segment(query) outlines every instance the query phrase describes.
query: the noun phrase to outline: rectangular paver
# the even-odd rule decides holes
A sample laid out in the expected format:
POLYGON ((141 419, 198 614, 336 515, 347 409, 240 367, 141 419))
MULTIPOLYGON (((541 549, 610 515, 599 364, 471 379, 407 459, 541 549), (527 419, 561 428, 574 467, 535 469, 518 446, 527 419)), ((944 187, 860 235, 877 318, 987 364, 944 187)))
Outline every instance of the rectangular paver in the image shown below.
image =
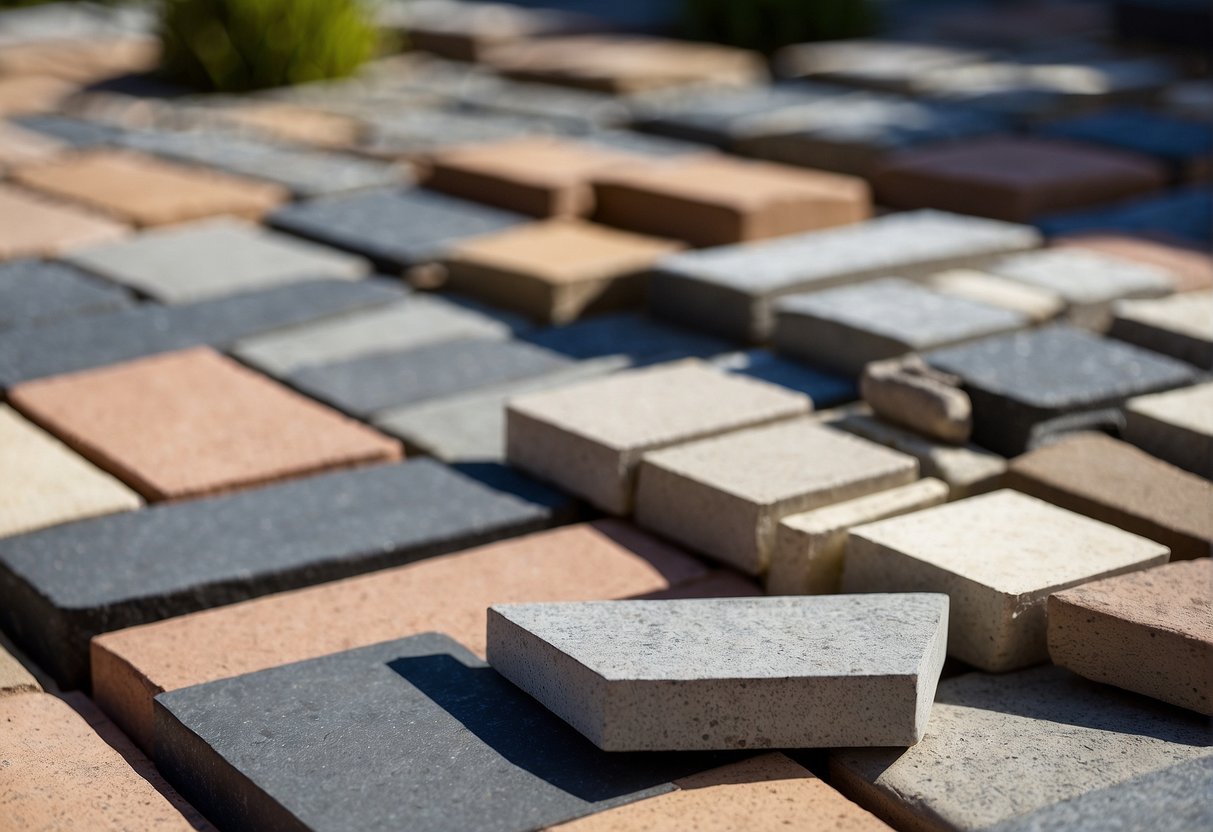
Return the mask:
POLYGON ((1213 381, 1163 393, 1140 396, 1130 400, 1125 407, 1126 422, 1124 435, 1127 440, 1158 457, 1209 479, 1213 479, 1213 381))
POLYGON ((928 286, 944 293, 1004 308, 1026 315, 1036 323, 1048 321, 1060 315, 1066 306, 1066 302, 1054 291, 1021 283, 976 269, 950 269, 928 277, 926 282, 928 286))
POLYGON ((57 262, 28 259, 0 263, 0 331, 15 327, 36 325, 63 318, 129 308, 133 303, 130 294, 120 288, 107 285, 70 266, 57 262))
POLYGON ((1184 292, 1163 299, 1126 301, 1119 302, 1113 308, 1110 336, 1129 343, 1188 362, 1204 370, 1213 370, 1213 291, 1184 292))
POLYGON ((0 261, 22 258, 55 256, 76 247, 113 241, 125 236, 130 230, 126 224, 35 193, 0 183, 0 261))
POLYGON ((1053 241, 1053 245, 1059 247, 1074 247, 1115 256, 1164 269, 1169 273, 1175 282, 1176 291, 1183 292, 1213 289, 1213 255, 1206 251, 1163 239, 1155 240, 1148 237, 1128 234, 1100 233, 1089 233, 1063 237, 1053 241))
POLYGON ((780 49, 775 55, 775 69, 781 77, 818 79, 856 87, 906 92, 911 92, 918 77, 932 70, 956 69, 985 60, 989 53, 981 48, 940 43, 920 43, 906 40, 863 38, 794 44, 780 49))

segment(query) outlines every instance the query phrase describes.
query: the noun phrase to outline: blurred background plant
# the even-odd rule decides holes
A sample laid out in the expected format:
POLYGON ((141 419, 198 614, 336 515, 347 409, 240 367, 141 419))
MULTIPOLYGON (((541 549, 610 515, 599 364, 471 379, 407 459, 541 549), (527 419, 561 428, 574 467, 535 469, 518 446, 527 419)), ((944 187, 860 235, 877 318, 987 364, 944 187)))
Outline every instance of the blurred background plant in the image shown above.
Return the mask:
POLYGON ((768 53, 788 44, 810 41, 863 37, 875 32, 879 22, 877 3, 873 0, 684 0, 683 25, 686 36, 693 39, 713 41, 756 50, 768 53))

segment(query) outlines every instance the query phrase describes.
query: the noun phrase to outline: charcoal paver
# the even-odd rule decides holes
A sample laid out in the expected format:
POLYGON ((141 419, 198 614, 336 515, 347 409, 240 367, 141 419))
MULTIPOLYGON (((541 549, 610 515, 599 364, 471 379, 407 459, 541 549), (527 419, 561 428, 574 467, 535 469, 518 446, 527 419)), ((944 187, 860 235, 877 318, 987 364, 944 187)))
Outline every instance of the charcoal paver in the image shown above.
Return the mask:
POLYGON ((0 262, 12 259, 55 256, 76 247, 113 241, 129 234, 129 227, 125 224, 77 207, 46 198, 42 195, 0 183, 0 262))
POLYGON ((1206 371, 1213 370, 1213 291, 1183 293, 1160 299, 1123 301, 1114 305, 1109 335, 1123 341, 1188 362, 1206 371))
POLYGON ((1213 479, 1213 382, 1205 382, 1193 386, 1156 394, 1140 396, 1130 400, 1125 407, 1126 423, 1123 437, 1157 457, 1208 479, 1213 479))
POLYGON ((626 365, 643 365, 689 358, 707 358, 727 352, 731 345, 724 340, 673 325, 637 313, 618 313, 594 317, 563 326, 538 329, 523 336, 526 341, 579 361, 599 359, 617 360, 626 365))
POLYGON ((130 307, 133 303, 131 296, 120 288, 109 286, 68 265, 62 263, 28 259, 0 264, 0 331, 15 327, 35 325, 68 317, 112 311, 130 307))

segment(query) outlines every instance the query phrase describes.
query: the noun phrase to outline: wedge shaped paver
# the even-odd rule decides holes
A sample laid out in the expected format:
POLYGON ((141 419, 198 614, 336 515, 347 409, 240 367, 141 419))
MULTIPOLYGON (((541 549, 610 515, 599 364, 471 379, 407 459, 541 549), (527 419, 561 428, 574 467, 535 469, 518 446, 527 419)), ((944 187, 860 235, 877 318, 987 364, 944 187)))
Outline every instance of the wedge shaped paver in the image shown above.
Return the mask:
POLYGON ((1152 454, 1173 464, 1209 479, 1213 479, 1213 381, 1168 392, 1136 397, 1125 406, 1126 423, 1124 435, 1127 440, 1152 454))
POLYGON ((812 406, 807 397, 764 382, 728 375, 693 359, 623 373, 554 390, 524 395, 511 400, 507 409, 506 442, 509 463, 555 484, 614 514, 627 514, 631 509, 637 469, 644 452, 729 431, 802 415, 812 406))
POLYGON ((129 227, 124 223, 12 186, 0 184, 0 261, 22 258, 55 256, 76 247, 113 241, 129 234, 129 227))
POLYGON ((730 246, 674 255, 658 262, 650 279, 650 307, 657 315, 739 340, 760 342, 769 339, 774 323, 773 302, 777 296, 851 283, 892 274, 913 278, 946 268, 979 266, 999 255, 1038 247, 1041 237, 1029 227, 932 211, 888 215, 862 223, 752 245, 730 246))
POLYGON ((547 527, 572 515, 572 501, 532 482, 501 480, 490 485, 427 459, 323 475, 231 495, 164 505, 0 539, 0 622, 18 645, 67 689, 88 684, 88 640, 97 634, 280 591, 356 575, 547 527))
POLYGON ((63 318, 129 308, 133 303, 131 296, 120 288, 109 286, 63 263, 29 259, 0 264, 0 331, 15 327, 37 325, 63 318))
MULTIPOLYGON (((998 676, 970 673, 940 682, 927 736, 912 749, 860 749, 835 751, 830 760, 831 783, 861 805, 899 827, 932 831, 983 830, 1032 818, 1035 812, 1064 811, 1065 804, 1105 789, 1128 788, 1137 777, 1213 756, 1213 738, 1206 718, 1084 680, 1063 669, 1051 667, 998 676)), ((1153 824, 1117 826, 1115 817, 1098 815, 1090 828, 1115 829, 1155 828, 1153 824)), ((1064 823, 1043 828, 1089 828, 1064 823)), ((1152 804, 1153 794, 1139 805, 1143 809, 1152 804)))
POLYGON ((404 827, 421 832, 489 828, 506 832, 526 832, 675 789, 670 781, 720 764, 719 755, 609 755, 600 751, 454 641, 440 634, 424 634, 159 695, 156 704, 156 763, 167 779, 224 829, 388 830, 404 827))
POLYGON ((645 453, 641 458, 636 495, 637 523, 749 574, 760 575, 768 569, 779 521, 786 516, 904 485, 918 478, 918 463, 912 457, 865 440, 821 425, 810 417, 742 430, 645 453))
POLYGON ((1174 563, 1065 590, 1050 596, 1048 603, 1048 638, 1052 661, 1085 677, 1142 694, 1208 715, 1213 715, 1213 606, 1208 589, 1213 585, 1213 562, 1208 557, 1186 562, 1174 563))
POLYGON ((533 696, 605 751, 636 751, 910 745, 923 738, 944 657, 948 616, 947 598, 932 594, 593 602, 492 606, 489 611, 487 656, 494 669, 533 696))
POLYGON ((326 278, 357 278, 369 273, 371 265, 361 258, 261 229, 249 223, 225 217, 149 232, 117 244, 79 250, 64 258, 74 265, 166 303, 180 303, 259 289, 307 279, 326 278))
POLYGON ((1167 547, 1014 491, 1004 490, 853 528, 847 541, 842 588, 849 592, 945 592, 953 599, 948 654, 989 672, 1008 671, 1046 661, 1046 599, 1050 593, 1098 579, 1167 563, 1167 547))
POLYGON ((1109 332, 1111 337, 1188 362, 1206 371, 1213 370, 1213 291, 1188 292, 1156 300, 1121 301, 1113 307, 1113 318, 1109 332))

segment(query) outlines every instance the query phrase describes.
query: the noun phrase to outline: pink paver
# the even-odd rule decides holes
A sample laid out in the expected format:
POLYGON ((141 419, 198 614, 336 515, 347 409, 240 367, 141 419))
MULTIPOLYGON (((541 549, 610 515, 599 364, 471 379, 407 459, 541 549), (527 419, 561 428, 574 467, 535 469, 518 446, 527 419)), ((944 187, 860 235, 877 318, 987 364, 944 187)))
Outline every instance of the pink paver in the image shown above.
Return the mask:
POLYGON ((77 247, 110 242, 126 236, 129 232, 128 226, 86 210, 8 185, 0 184, 0 261, 28 257, 47 257, 56 255, 77 247))

